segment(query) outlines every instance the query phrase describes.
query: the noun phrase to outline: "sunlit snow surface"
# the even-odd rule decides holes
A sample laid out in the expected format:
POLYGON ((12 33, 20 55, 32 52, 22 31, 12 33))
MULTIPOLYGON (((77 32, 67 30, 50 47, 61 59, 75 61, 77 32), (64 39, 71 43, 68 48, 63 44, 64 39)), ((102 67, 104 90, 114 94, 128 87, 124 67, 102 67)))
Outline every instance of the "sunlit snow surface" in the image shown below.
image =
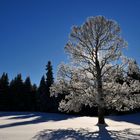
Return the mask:
POLYGON ((100 126, 96 125, 97 123, 97 118, 95 117, 81 117, 68 115, 48 113, 30 113, 26 112, 22 113, 14 112, 0 112, 0 140, 114 140, 112 139, 119 140, 140 140, 140 113, 128 115, 118 116, 112 116, 106 117, 106 120, 107 126, 100 126))

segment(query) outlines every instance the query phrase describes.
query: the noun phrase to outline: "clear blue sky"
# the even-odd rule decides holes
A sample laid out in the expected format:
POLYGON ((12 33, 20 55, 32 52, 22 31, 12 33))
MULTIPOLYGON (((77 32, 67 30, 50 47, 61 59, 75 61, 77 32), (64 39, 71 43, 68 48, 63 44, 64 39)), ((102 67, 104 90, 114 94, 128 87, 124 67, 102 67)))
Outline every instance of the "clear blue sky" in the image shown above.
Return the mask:
POLYGON ((129 44, 128 49, 126 54, 127 56, 135 58, 140 65, 140 0, 0 0, 0 75, 3 72, 8 72, 10 79, 15 77, 18 73, 22 73, 24 80, 26 76, 30 75, 32 82, 38 84, 42 75, 45 74, 45 66, 50 59, 53 65, 55 76, 58 64, 63 61, 66 61, 66 56, 63 49, 68 39, 68 36, 71 30, 71 25, 81 25, 85 21, 87 17, 92 16, 103 15, 108 18, 116 20, 120 25, 122 30, 122 34, 124 38, 129 44))

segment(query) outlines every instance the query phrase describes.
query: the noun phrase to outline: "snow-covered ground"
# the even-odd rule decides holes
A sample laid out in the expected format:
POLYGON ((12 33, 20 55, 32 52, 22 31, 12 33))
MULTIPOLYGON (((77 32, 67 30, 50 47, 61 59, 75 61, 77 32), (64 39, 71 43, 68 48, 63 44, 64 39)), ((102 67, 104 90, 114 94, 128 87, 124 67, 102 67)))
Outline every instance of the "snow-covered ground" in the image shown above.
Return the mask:
POLYGON ((99 140, 113 140, 111 139, 120 140, 140 140, 140 113, 128 115, 118 116, 112 116, 106 117, 106 120, 107 126, 98 126, 96 125, 97 121, 97 117, 82 117, 66 115, 61 114, 45 113, 32 113, 27 112, 22 113, 16 112, 0 112, 0 140, 99 140))

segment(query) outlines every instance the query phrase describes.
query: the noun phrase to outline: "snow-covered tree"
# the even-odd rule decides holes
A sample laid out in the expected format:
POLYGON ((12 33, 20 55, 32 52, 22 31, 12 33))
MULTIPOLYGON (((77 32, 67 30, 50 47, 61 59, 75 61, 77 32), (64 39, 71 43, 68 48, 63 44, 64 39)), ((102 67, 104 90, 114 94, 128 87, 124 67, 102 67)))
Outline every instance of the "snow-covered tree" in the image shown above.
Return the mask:
POLYGON ((123 72, 127 63, 127 59, 123 57, 122 53, 122 49, 128 45, 122 37, 121 37, 119 25, 114 21, 106 18, 102 16, 98 16, 96 17, 92 17, 87 19, 87 20, 83 25, 79 26, 74 26, 71 31, 69 40, 65 47, 65 50, 68 55, 70 60, 70 64, 60 64, 58 72, 58 78, 51 88, 52 95, 56 95, 58 93, 65 94, 65 99, 61 101, 59 108, 63 111, 72 111, 70 110, 78 111, 81 109, 81 105, 98 106, 98 124, 105 124, 104 115, 104 111, 105 107, 109 106, 109 104, 118 105, 117 102, 120 98, 119 94, 126 96, 128 90, 125 89, 129 86, 124 82, 122 86, 120 83, 116 82, 116 80, 119 76, 123 75, 123 72))
POLYGON ((139 80, 140 82, 140 69, 136 61, 137 60, 131 59, 130 60, 128 66, 128 76, 132 78, 132 79, 139 80))

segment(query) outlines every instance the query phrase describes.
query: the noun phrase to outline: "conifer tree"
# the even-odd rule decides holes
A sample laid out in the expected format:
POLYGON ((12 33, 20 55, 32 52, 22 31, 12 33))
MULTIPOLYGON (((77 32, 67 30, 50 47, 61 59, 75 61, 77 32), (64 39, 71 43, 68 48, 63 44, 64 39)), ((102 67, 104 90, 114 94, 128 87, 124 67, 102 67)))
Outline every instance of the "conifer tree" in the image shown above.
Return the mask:
POLYGON ((23 87, 24 83, 23 85, 22 75, 20 74, 19 74, 11 81, 10 86, 10 90, 12 94, 13 98, 12 97, 13 102, 12 100, 13 104, 12 102, 13 106, 13 110, 15 110, 19 111, 23 109, 24 109, 24 102, 23 97, 24 99, 23 91, 24 93, 23 87))
POLYGON ((9 95, 9 83, 8 74, 7 73, 3 73, 0 79, 0 109, 2 110, 6 110, 10 109, 10 100, 11 102, 9 95))
POLYGON ((33 107, 33 99, 32 90, 32 86, 31 81, 29 76, 25 79, 24 86, 24 90, 23 88, 24 92, 23 94, 24 104, 24 109, 26 110, 30 110, 31 111, 33 107))
POLYGON ((30 92, 32 88, 31 80, 29 76, 25 79, 25 80, 24 84, 26 88, 27 92, 30 92))
POLYGON ((38 98, 37 102, 39 111, 46 111, 47 105, 47 93, 46 95, 47 88, 44 74, 41 79, 40 84, 38 90, 38 95, 36 96, 38 96, 37 100, 38 98))
POLYGON ((58 107, 57 108, 58 104, 57 106, 56 101, 57 100, 55 97, 51 97, 50 94, 50 88, 51 86, 54 82, 53 74, 53 70, 52 66, 51 61, 48 61, 48 64, 46 66, 46 72, 47 70, 46 75, 46 79, 47 93, 47 111, 50 112, 55 112, 56 111, 58 107))
POLYGON ((7 75, 7 73, 3 73, 0 79, 0 92, 3 92, 8 89, 9 85, 8 73, 7 75))
POLYGON ((46 83, 48 92, 47 90, 47 92, 50 93, 49 91, 52 84, 53 84, 54 80, 53 75, 53 71, 51 61, 48 61, 48 64, 46 66, 46 72, 47 70, 46 77, 46 83))

